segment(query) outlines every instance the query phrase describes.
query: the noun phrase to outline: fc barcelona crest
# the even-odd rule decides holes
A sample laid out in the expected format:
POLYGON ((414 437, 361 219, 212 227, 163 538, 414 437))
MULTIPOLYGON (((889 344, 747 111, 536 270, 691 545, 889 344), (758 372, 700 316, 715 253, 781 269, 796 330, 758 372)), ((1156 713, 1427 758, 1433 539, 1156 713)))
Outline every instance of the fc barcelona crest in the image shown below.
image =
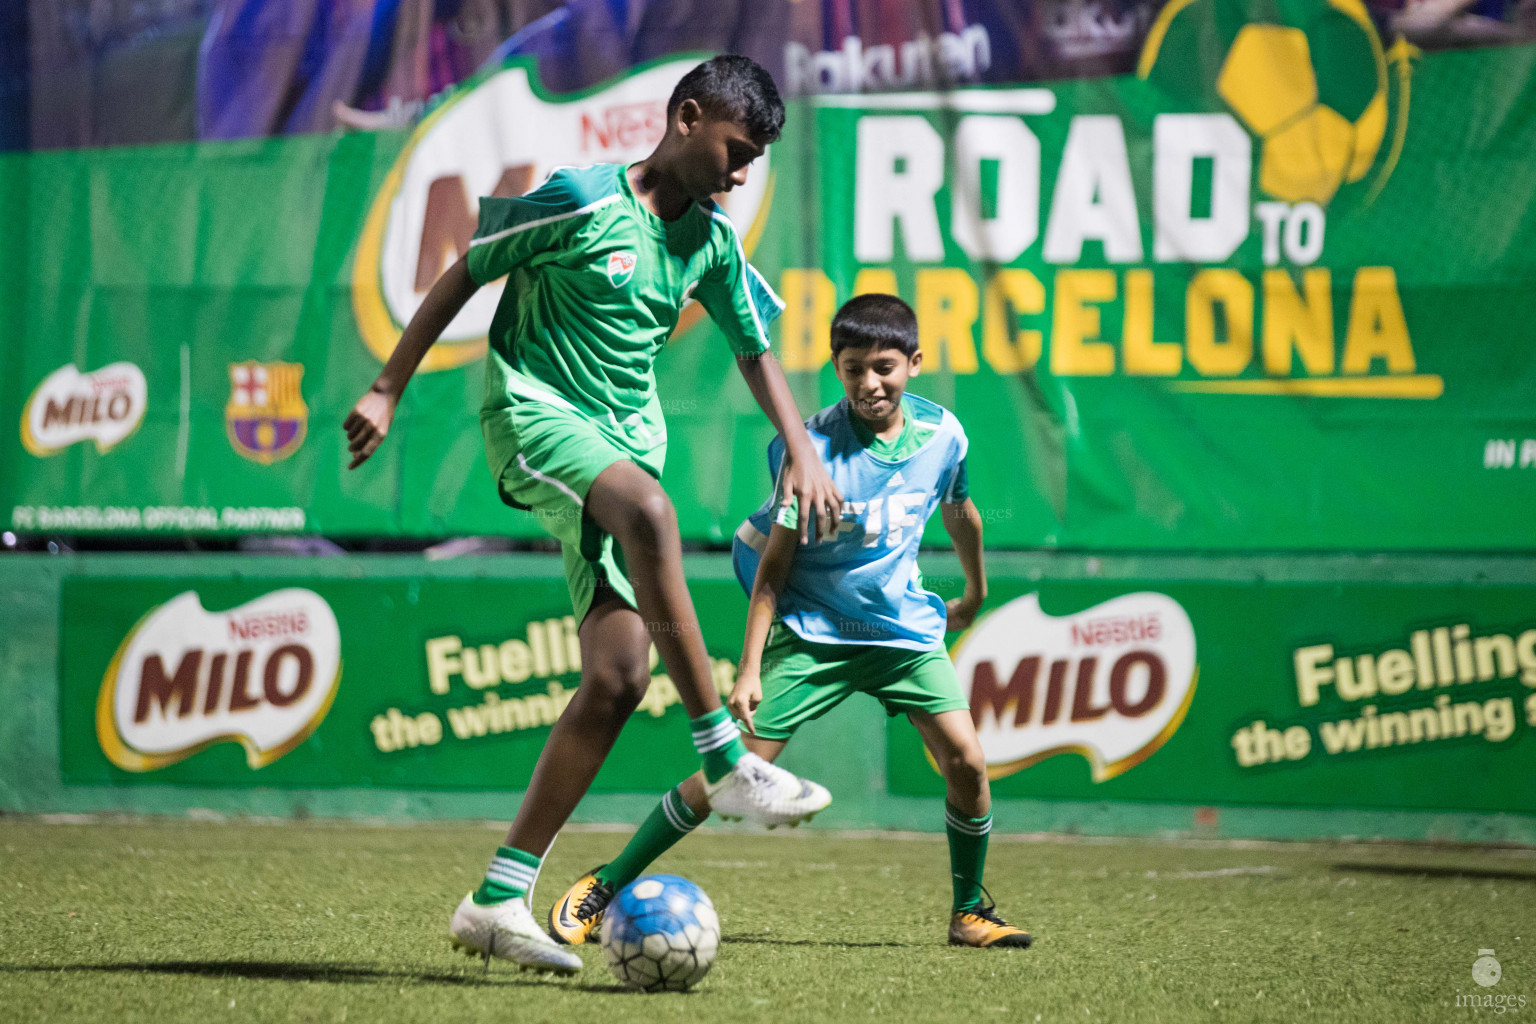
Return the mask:
POLYGON ((300 387, 304 366, 295 363, 249 361, 230 365, 231 394, 226 409, 226 433, 232 445, 243 457, 262 464, 271 464, 289 457, 300 447, 306 435, 308 410, 303 400, 300 387))

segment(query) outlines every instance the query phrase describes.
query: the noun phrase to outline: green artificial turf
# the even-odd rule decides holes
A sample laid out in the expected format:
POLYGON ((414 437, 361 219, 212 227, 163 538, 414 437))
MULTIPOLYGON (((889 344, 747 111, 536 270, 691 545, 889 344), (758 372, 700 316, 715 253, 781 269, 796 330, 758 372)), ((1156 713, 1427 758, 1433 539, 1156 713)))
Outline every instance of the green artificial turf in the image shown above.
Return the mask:
MULTIPOLYGON (((1525 998, 1512 1019, 1536 1013, 1536 860, 1530 852, 1347 844, 1245 844, 993 839, 987 882, 1004 915, 1037 935, 1030 951, 955 950, 945 943, 949 887, 943 837, 704 833, 691 837, 656 866, 700 883, 719 909, 724 939, 714 971, 694 993, 643 996, 618 989, 593 946, 581 948, 588 968, 573 980, 547 979, 453 955, 445 938, 454 904, 477 882, 500 837, 484 825, 365 826, 325 823, 48 822, 0 818, 0 1021, 126 1021, 582 1021, 1033 1021, 1466 1021, 1495 1013, 1457 1004, 1458 996, 1525 998), (1470 976, 1479 949, 1495 949, 1504 979, 1484 990, 1470 976)), ((617 851, 624 834, 575 831, 557 842, 536 895, 540 915, 567 882, 617 851)))

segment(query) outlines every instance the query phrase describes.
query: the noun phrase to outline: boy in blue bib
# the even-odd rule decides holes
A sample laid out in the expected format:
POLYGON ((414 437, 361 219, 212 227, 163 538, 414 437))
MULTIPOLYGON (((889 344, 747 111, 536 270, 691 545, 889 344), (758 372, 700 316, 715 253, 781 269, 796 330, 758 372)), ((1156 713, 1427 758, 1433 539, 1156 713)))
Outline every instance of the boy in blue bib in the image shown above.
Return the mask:
MULTIPOLYGON (((889 715, 908 714, 947 781, 946 826, 954 887, 949 943, 974 947, 1028 947, 1029 933, 1004 922, 983 894, 982 878, 991 819, 987 765, 944 641, 944 633, 969 627, 986 595, 981 518, 967 491, 967 437, 954 414, 904 389, 921 368, 916 319, 910 307, 894 295, 858 296, 839 309, 831 328, 832 356, 847 397, 806 420, 806 429, 822 463, 844 497, 841 516, 811 546, 800 545, 796 502, 783 488, 784 443, 776 437, 767 450, 775 493, 738 529, 732 551, 738 579, 751 596, 741 666, 728 706, 742 724, 749 750, 773 761, 797 729, 860 691, 878 699, 889 715), (924 526, 937 506, 967 578, 962 596, 947 603, 923 587, 916 560, 924 526)), ((612 896, 709 815, 710 807, 700 775, 671 790, 616 859, 579 879, 550 911, 549 930, 556 940, 578 945, 592 933, 612 896)))

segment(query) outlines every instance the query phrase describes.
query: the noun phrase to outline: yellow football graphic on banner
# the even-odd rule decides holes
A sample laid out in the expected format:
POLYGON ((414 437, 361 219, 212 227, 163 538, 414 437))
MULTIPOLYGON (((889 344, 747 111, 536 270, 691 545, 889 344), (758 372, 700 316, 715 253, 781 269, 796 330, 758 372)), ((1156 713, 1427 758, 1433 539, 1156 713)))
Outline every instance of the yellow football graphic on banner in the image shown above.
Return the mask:
MULTIPOLYGON (((1381 162, 1376 189, 1393 170, 1404 124, 1404 111, 1398 111, 1398 136, 1386 161, 1380 160, 1390 121, 1388 59, 1399 63, 1405 79, 1411 50, 1405 43, 1385 52, 1366 7, 1358 0, 1301 0, 1258 11, 1233 0, 1175 0, 1163 9, 1148 35, 1138 69, 1139 76, 1187 95, 1214 93, 1259 141, 1259 188, 1273 198, 1290 203, 1313 202, 1325 207, 1344 185, 1361 181, 1381 162), (1210 61, 1190 62, 1187 49, 1198 46, 1203 54, 1211 30, 1227 45, 1211 81, 1200 77, 1211 69, 1210 61), (1241 13, 1246 20, 1227 41, 1222 27, 1226 19, 1212 16, 1218 7, 1222 15, 1241 13)), ((1400 87, 1399 107, 1406 92, 1400 87)))

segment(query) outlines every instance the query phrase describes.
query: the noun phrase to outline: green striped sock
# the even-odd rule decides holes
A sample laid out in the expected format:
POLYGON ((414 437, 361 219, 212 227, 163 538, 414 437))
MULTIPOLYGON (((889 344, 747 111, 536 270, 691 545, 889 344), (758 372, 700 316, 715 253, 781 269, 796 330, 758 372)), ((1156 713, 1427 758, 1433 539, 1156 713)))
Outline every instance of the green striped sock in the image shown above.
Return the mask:
POLYGON ((967 817, 945 801, 946 830, 950 854, 953 894, 953 912, 959 912, 973 909, 980 904, 982 895, 981 888, 989 835, 992 825, 992 818, 990 814, 980 818, 967 817))
POLYGON ((705 777, 710 783, 714 783, 731 772, 742 755, 747 752, 739 731, 727 709, 722 706, 714 710, 691 720, 691 728, 695 747, 702 756, 705 777))
POLYGON ((523 897, 531 888, 539 870, 542 858, 516 848, 501 845, 494 857, 480 886, 472 895, 473 902, 483 905, 500 903, 510 899, 523 897))
POLYGON ((598 878, 618 891, 640 876, 648 866, 704 821, 690 809, 682 797, 679 788, 674 788, 667 793, 616 858, 596 872, 598 878))

